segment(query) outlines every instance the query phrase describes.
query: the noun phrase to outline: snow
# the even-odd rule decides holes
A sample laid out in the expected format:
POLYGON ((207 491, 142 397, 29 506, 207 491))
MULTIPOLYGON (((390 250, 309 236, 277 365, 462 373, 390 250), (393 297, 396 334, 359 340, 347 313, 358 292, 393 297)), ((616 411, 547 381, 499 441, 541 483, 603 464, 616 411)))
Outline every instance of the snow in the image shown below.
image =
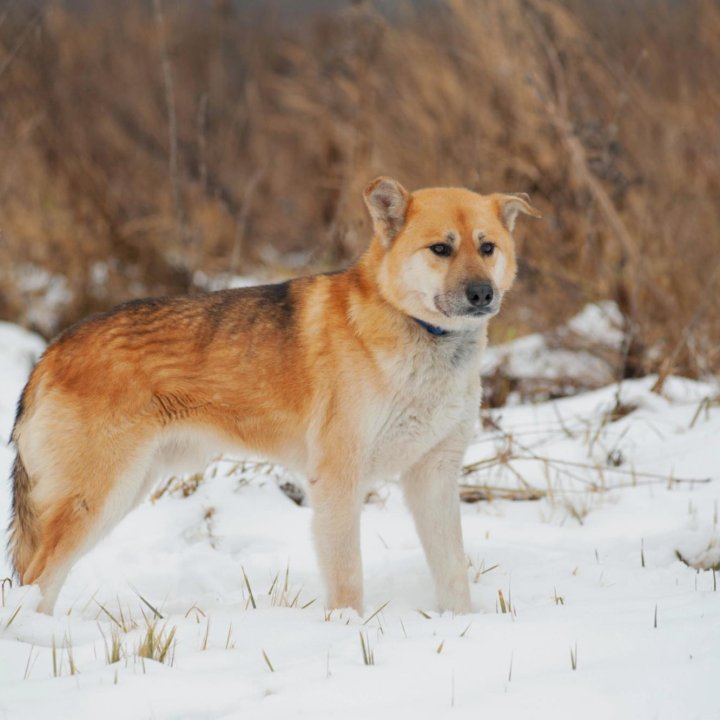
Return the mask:
POLYGON ((616 304, 610 300, 594 304, 590 304, 563 326, 545 334, 532 334, 508 343, 488 348, 484 355, 482 364, 483 374, 490 375, 499 370, 509 377, 527 380, 561 380, 565 383, 573 383, 593 387, 610 383, 614 380, 612 363, 607 361, 621 351, 623 343, 622 316, 616 304))
POLYGON ((55 333, 59 316, 63 309, 73 301, 73 294, 66 277, 61 274, 54 274, 33 263, 23 263, 13 266, 12 272, 15 287, 22 295, 25 311, 23 321, 40 329, 47 334, 55 333))
MULTIPOLYGON (((208 275, 202 271, 196 271, 193 276, 193 284, 198 288, 208 291, 213 291, 254 286, 264 282, 253 276, 237 275, 223 273, 212 275, 208 275)), ((274 282, 274 280, 269 280, 266 282, 274 282)))
MULTIPOLYGON (((467 456, 463 488, 480 486, 500 499, 463 505, 463 526, 475 612, 467 617, 436 613, 429 574, 409 516, 393 483, 380 486, 363 512, 363 547, 366 587, 365 614, 325 611, 310 535, 310 509, 291 502, 277 487, 286 476, 263 464, 213 463, 195 490, 185 497, 178 482, 143 504, 74 567, 52 618, 36 614, 37 589, 4 586, 0 609, 0 718, 400 718, 720 718, 720 595, 719 591, 720 533, 717 516, 720 493, 720 413, 717 384, 669 378, 660 394, 651 392, 655 378, 644 378, 554 401, 508 406, 488 413, 467 456), (176 628, 164 662, 137 657, 149 622, 164 639, 176 628), (544 496, 534 502, 508 499, 529 488, 544 496), (360 634, 375 656, 373 666, 364 665, 360 634), (121 661, 108 663, 114 636, 120 644, 121 661)), ((21 385, 43 347, 41 339, 9 324, 0 324, 0 431, 8 438, 21 385)), ((1 445, 0 473, 7 478, 13 452, 1 445)), ((502 349, 513 360, 538 337, 502 349)), ((2 484, 0 516, 9 514, 9 484, 2 484)), ((588 310, 580 330, 599 318, 595 310, 588 310)), ((6 558, 1 559, 0 578, 11 573, 6 558)))

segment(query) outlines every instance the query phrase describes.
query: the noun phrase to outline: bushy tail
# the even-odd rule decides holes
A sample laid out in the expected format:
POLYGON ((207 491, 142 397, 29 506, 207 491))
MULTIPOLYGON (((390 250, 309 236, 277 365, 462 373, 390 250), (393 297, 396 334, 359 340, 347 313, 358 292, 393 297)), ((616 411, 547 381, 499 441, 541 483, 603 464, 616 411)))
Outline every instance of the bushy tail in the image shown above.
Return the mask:
POLYGON ((10 556, 18 580, 22 582, 24 574, 34 554, 38 542, 36 524, 36 515, 30 497, 30 479, 18 450, 11 474, 13 487, 12 510, 10 525, 10 556))

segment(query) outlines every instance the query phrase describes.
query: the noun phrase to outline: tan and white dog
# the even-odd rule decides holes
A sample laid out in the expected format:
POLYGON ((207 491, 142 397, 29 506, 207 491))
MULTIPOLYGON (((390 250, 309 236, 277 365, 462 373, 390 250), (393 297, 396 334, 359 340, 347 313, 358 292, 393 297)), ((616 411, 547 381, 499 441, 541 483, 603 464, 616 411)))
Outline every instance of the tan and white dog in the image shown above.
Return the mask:
POLYGON ((358 262, 343 272, 295 279, 282 284, 216 292, 200 296, 134 301, 76 324, 55 339, 34 369, 20 399, 12 438, 18 450, 13 470, 12 560, 22 584, 39 583, 43 598, 39 609, 50 614, 70 567, 144 498, 161 474, 198 469, 225 450, 262 453, 308 478, 317 556, 326 585, 328 607, 363 608, 359 513, 368 482, 398 474, 435 582, 440 607, 460 613, 470 611, 470 596, 461 530, 457 481, 462 458, 477 419, 481 393, 479 359, 485 345, 488 319, 495 314, 517 271, 511 232, 518 213, 540 216, 524 196, 504 194, 483 196, 464 189, 438 188, 407 192, 397 181, 383 176, 368 184, 364 195, 374 226, 373 242, 358 262))

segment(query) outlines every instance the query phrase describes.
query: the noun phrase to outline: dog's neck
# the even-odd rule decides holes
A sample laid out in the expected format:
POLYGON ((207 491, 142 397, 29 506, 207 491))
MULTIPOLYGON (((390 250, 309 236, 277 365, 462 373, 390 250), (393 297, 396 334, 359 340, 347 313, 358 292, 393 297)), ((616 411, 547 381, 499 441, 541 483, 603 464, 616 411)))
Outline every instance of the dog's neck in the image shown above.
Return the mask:
POLYGON ((416 317, 412 317, 413 320, 430 334, 434 336, 442 336, 448 334, 448 331, 440 327, 432 325, 416 317))

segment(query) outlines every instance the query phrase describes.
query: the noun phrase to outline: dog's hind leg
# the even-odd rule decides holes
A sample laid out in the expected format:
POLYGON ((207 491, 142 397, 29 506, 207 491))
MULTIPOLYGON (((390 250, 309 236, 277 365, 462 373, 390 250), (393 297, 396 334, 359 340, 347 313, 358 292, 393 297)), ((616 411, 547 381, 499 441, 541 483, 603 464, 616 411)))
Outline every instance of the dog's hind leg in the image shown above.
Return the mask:
POLYGON ((39 501, 36 522, 37 545, 21 578, 23 584, 38 583, 42 596, 39 611, 51 614, 61 588, 73 564, 84 554, 94 547, 137 503, 147 482, 146 464, 135 463, 121 470, 96 464, 87 465, 83 478, 55 478, 53 496, 39 501))
POLYGON ((39 584, 43 598, 38 610, 51 613, 64 580, 75 561, 90 549, 132 509, 147 478, 154 448, 141 431, 130 426, 122 428, 77 423, 75 414, 53 403, 46 403, 21 424, 15 436, 18 452, 14 475, 14 509, 11 544, 15 569, 22 584, 39 584))
POLYGON ((36 532, 38 541, 27 567, 21 575, 21 580, 24 585, 37 584, 42 592, 38 611, 51 615, 62 586, 73 563, 82 551, 85 539, 89 536, 92 523, 89 517, 90 510, 86 502, 80 496, 69 496, 48 508, 37 516, 36 532))
POLYGON ((458 488, 458 478, 466 441, 465 431, 459 430, 435 447, 401 477, 405 498, 412 515, 435 583, 438 602, 442 609, 465 614, 471 610, 467 565, 463 546, 458 488))

